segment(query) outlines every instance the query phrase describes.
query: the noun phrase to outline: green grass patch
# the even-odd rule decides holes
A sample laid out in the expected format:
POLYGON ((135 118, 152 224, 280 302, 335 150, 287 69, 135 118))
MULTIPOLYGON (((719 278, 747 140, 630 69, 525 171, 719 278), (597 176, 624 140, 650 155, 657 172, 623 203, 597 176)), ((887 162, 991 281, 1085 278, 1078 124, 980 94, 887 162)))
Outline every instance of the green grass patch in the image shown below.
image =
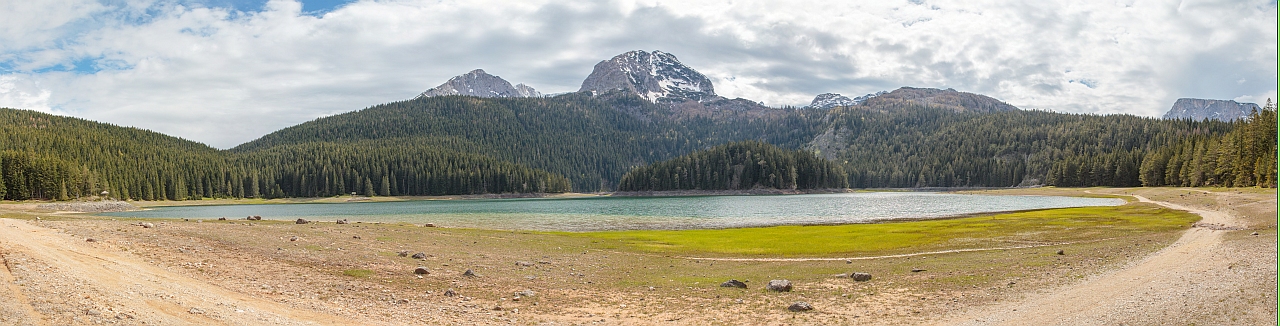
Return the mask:
POLYGON ((374 271, 362 269, 349 269, 343 271, 343 275, 360 278, 366 278, 372 275, 374 271))
POLYGON ((784 226, 753 228, 700 230, 659 230, 615 231, 557 234, 613 241, 619 246, 650 252, 736 256, 823 256, 836 255, 865 256, 954 249, 1005 247, 1038 243, 1055 243, 1091 240, 1183 229, 1199 219, 1197 215, 1143 203, 1130 203, 1123 206, 1071 208, 1021 212, 952 219, 864 224, 808 226, 784 226))

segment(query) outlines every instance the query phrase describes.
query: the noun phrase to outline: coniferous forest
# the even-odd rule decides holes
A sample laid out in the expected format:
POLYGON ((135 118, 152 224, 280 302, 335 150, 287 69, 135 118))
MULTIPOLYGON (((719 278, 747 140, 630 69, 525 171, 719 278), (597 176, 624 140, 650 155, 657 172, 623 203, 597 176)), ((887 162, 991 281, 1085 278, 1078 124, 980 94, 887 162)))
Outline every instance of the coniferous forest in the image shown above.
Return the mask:
POLYGON ((1193 186, 1276 187, 1276 113, 1274 105, 1236 122, 1167 120, 1121 115, 1083 115, 1036 111, 968 112, 912 105, 839 107, 828 110, 785 108, 763 115, 727 111, 711 116, 683 115, 631 95, 574 93, 546 98, 485 98, 449 96, 394 102, 291 126, 227 151, 145 130, 21 110, 0 109, 0 197, 9 200, 64 200, 100 195, 131 200, 178 200, 204 198, 320 197, 354 193, 368 195, 423 195, 606 191, 633 189, 742 189, 733 187, 816 188, 849 186, 853 188, 1063 186, 1193 186), (786 168, 771 165, 769 173, 748 175, 746 163, 736 185, 719 167, 704 169, 704 162, 730 162, 747 158, 729 149, 746 149, 769 164, 793 165, 797 170, 794 179, 786 168), (650 173, 641 181, 636 173, 650 173), (833 173, 844 179, 832 182, 833 173))
POLYGON ((719 146, 635 169, 623 176, 618 191, 708 190, 742 190, 762 188, 777 189, 815 189, 848 188, 847 175, 838 164, 802 150, 786 150, 758 141, 742 141, 719 146))

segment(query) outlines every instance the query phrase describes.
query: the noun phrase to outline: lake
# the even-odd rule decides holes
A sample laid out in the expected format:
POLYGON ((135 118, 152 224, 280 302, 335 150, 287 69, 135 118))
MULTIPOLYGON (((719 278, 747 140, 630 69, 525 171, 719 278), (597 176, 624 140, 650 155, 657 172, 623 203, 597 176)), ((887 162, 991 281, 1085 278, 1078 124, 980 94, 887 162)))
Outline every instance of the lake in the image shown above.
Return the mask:
POLYGON ((97 214, 107 216, 151 218, 240 219, 253 214, 273 220, 294 220, 298 218, 329 222, 344 218, 352 221, 430 223, 445 227, 517 230, 582 231, 640 229, 707 229, 779 225, 864 223, 895 219, 926 219, 979 213, 1088 206, 1115 206, 1125 204, 1121 199, 1044 196, 1009 196, 914 192, 874 192, 862 193, 751 196, 623 197, 438 200, 311 204, 232 205, 159 207, 143 211, 97 214))

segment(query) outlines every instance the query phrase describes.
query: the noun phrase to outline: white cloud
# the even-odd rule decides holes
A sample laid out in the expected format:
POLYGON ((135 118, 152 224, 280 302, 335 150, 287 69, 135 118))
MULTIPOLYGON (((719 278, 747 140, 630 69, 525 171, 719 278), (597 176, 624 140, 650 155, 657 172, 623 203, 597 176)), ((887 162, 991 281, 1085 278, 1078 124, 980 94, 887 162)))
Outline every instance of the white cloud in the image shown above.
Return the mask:
POLYGON ((834 92, 857 95, 904 86, 951 88, 990 95, 1021 107, 1071 112, 1161 115, 1177 97, 1257 99, 1275 96, 1276 11, 1274 2, 1209 2, 1135 1, 1124 3, 1060 1, 823 1, 785 2, 757 0, 713 1, 484 1, 368 0, 352 3, 317 17, 302 13, 298 1, 270 0, 260 12, 241 12, 180 1, 47 1, 0 3, 0 16, 22 18, 0 21, 0 106, 27 107, 155 130, 225 148, 316 117, 411 97, 455 75, 477 68, 549 93, 575 91, 596 62, 632 49, 663 50, 712 78, 718 93, 778 105, 805 105, 817 93, 834 92))

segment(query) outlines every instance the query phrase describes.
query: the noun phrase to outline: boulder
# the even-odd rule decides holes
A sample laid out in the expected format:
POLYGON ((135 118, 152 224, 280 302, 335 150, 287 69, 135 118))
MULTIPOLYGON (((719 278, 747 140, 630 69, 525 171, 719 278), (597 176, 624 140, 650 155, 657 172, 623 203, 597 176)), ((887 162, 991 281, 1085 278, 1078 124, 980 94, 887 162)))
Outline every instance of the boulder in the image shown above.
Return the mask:
POLYGON ((139 225, 145 228, 154 228, 155 226, 153 223, 145 222, 141 223, 139 225))
POLYGON ((796 312, 801 312, 810 311, 814 309, 812 305, 811 305, 806 302, 800 301, 792 304, 787 308, 789 311, 796 312))
POLYGON ((436 225, 432 223, 428 223, 424 224, 424 227, 436 227, 436 225))
POLYGON ((449 297, 453 297, 457 295, 454 289, 447 289, 443 294, 444 296, 449 297))
POLYGON ((743 282, 735 279, 731 279, 731 280, 724 282, 720 284, 720 287, 727 287, 740 288, 744 289, 748 286, 743 282))
POLYGON ((1058 255, 1063 255, 1065 254, 1064 250, 1057 250, 1056 253, 1058 255))
POLYGON ((424 253, 420 252, 412 255, 411 258, 416 259, 424 259, 428 256, 424 253))
POLYGON ((307 224, 310 222, 305 219, 300 218, 295 221, 295 224, 307 224))
POLYGON ((402 250, 397 253, 399 257, 408 257, 409 255, 409 251, 405 250, 402 250))
POLYGON ((423 266, 419 266, 414 270, 414 274, 424 275, 430 273, 428 268, 423 266))
POLYGON ((872 278, 871 274, 867 273, 855 272, 851 274, 851 279, 852 277, 855 281, 862 282, 871 280, 872 278))
POLYGON ((475 277, 477 276, 472 269, 468 269, 461 275, 469 277, 475 277))
POLYGON ((296 236, 292 236, 289 241, 297 241, 300 239, 296 236))
POLYGON ((336 221, 336 224, 349 224, 349 221, 346 219, 340 219, 336 221))
POLYGON ((778 292, 790 292, 793 288, 792 283, 788 280, 770 280, 766 286, 767 290, 778 292))

